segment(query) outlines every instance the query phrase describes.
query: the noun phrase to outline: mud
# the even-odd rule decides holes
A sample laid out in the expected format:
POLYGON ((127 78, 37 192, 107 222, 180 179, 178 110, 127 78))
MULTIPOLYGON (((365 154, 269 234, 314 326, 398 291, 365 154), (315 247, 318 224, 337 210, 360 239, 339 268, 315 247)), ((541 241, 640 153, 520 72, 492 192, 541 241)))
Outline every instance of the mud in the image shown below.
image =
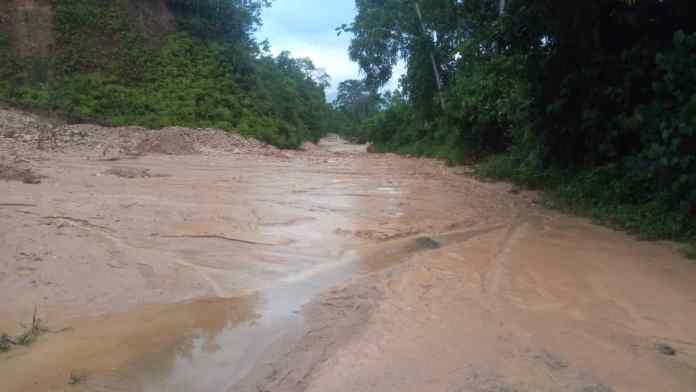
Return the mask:
POLYGON ((172 155, 191 155, 198 152, 193 144, 193 139, 185 132, 176 130, 163 133, 161 131, 159 135, 152 135, 147 137, 134 147, 138 154, 143 154, 152 153, 172 155))
POLYGON ((35 172, 29 167, 23 167, 17 164, 7 163, 0 159, 0 181, 16 181, 28 184, 39 184, 44 177, 41 175, 35 172))
POLYGON ((118 177, 129 179, 145 178, 158 177, 163 177, 164 175, 153 173, 151 173, 149 169, 125 167, 115 167, 105 171, 104 174, 117 176, 118 177))
POLYGON ((37 309, 49 330, 31 346, 0 354, 0 377, 4 391, 443 391, 693 391, 696 386, 696 266, 680 257, 671 244, 638 242, 625 235, 534 206, 535 195, 504 184, 483 183, 469 176, 467 168, 448 168, 435 161, 365 153, 365 149, 331 137, 302 151, 281 152, 214 131, 177 130, 191 136, 195 155, 123 154, 136 144, 118 132, 98 144, 90 126, 75 126, 59 133, 57 150, 37 152, 31 118, 19 116, 27 125, 0 142, 0 154, 20 156, 31 169, 47 177, 38 185, 0 181, 0 299, 0 332, 16 335, 37 309), (118 162, 100 158, 106 142, 117 149, 118 162))
POLYGON ((689 320, 694 313, 694 268, 663 245, 634 242, 625 236, 570 218, 540 212, 532 214, 514 223, 426 253, 420 253, 393 268, 364 277, 306 308, 317 324, 310 328, 321 331, 320 336, 304 337, 285 356, 259 385, 271 391, 385 391, 453 391, 690 391, 696 384, 694 328, 689 320), (301 352, 321 352, 317 347, 329 348, 330 354, 318 359, 310 369, 296 367, 301 352), (336 318, 361 320, 358 332, 352 327, 342 331, 320 328, 334 324, 336 318), (675 356, 665 355, 664 342, 675 349, 675 356), (347 335, 349 340, 333 347, 321 342, 341 341, 347 335), (330 310, 340 302, 343 314, 330 310), (369 289, 375 293, 361 298, 361 293, 369 289), (271 374, 291 375, 283 380, 271 374), (366 318, 364 306, 370 309, 366 318))

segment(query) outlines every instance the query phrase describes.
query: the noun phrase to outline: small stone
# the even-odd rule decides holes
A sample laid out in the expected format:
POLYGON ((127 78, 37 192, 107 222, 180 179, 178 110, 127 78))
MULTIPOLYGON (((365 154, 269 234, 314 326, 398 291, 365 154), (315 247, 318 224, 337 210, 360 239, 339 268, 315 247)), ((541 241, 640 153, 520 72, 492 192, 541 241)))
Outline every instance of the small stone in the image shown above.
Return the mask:
POLYGON ((441 244, 437 241, 429 237, 420 237, 416 239, 416 244, 420 247, 426 249, 437 249, 441 247, 441 244))
POLYGON ((657 349, 661 354, 669 356, 674 356, 677 354, 676 350, 672 347, 666 344, 657 344, 657 349))

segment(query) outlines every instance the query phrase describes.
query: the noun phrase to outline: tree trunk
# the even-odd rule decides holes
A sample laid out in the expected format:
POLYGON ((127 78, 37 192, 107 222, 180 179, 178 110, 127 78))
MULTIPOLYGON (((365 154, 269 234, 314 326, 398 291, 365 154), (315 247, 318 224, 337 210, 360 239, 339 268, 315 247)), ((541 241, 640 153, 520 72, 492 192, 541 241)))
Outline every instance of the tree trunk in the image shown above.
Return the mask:
MULTIPOLYGON (((443 92, 443 85, 438 66, 437 62, 435 58, 434 51, 431 49, 429 54, 437 86, 440 105, 444 113, 446 108, 445 103, 443 92)), ((424 24, 421 10, 419 5, 417 1, 413 3, 421 26, 422 34, 428 34, 424 24)), ((427 37, 430 39, 432 37, 427 37)))

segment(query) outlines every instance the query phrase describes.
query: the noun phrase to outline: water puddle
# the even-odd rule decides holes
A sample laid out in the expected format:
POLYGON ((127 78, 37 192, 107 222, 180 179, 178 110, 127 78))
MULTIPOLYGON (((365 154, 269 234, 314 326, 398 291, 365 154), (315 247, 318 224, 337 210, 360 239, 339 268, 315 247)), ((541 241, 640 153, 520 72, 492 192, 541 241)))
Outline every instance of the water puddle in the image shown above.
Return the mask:
MULTIPOLYGON (((27 245, 41 236, 53 245, 51 253, 62 257, 60 266, 40 272, 59 282, 46 289, 53 314, 72 329, 45 335, 30 347, 13 349, 0 364, 2 391, 64 391, 71 378, 80 380, 71 390, 100 391, 227 391, 248 374, 270 347, 284 335, 303 328, 301 308, 319 294, 356 275, 380 270, 400 263, 416 253, 432 250, 457 239, 453 236, 400 236, 423 232, 430 226, 420 221, 440 213, 443 221, 453 220, 450 206, 460 202, 448 195, 426 193, 434 199, 420 202, 423 179, 409 180, 413 162, 398 160, 400 176, 388 161, 355 159, 329 155, 320 169, 300 159, 287 162, 218 160, 202 166, 197 157, 164 160, 153 156, 138 163, 175 175, 131 189, 124 196, 122 184, 109 176, 98 187, 85 190, 81 183, 69 188, 71 201, 74 193, 86 195, 78 202, 49 209, 63 211, 53 226, 39 225, 26 233, 27 245), (162 305, 133 305, 186 299, 190 302, 162 305), (90 205, 97 200, 123 200, 113 205, 90 205), (90 314, 108 314, 99 318, 85 319, 90 314), (229 173, 245 173, 233 181, 229 173), (203 296, 215 296, 219 299, 199 299, 203 296)), ((332 143, 323 147, 350 154, 365 148, 332 143)), ((33 291, 14 292, 17 298, 33 298, 33 291)), ((90 174, 94 168, 86 164, 76 168, 90 174)), ((87 182, 96 178, 84 173, 87 182)), ((50 327, 52 322, 57 318, 47 316, 50 327)))
POLYGON ((261 356, 271 345, 289 332, 299 330, 302 326, 301 307, 317 295, 338 283, 354 270, 355 264, 353 260, 347 259, 339 263, 333 263, 332 267, 303 272, 301 276, 289 278, 276 287, 265 290, 257 296, 255 313, 253 317, 237 324, 232 324, 215 334, 196 333, 189 338, 162 351, 146 355, 119 372, 119 376, 112 383, 119 385, 129 384, 128 390, 145 392, 180 391, 224 391, 230 389, 252 370, 261 356))
POLYGON ((300 330, 303 322, 300 309, 313 298, 349 277, 358 273, 366 273, 389 267, 407 259, 412 254, 437 248, 441 245, 434 239, 427 237, 415 237, 381 244, 361 251, 348 251, 337 261, 326 262, 283 279, 278 286, 263 291, 253 300, 255 314, 239 323, 229 323, 226 328, 211 334, 201 330, 163 350, 145 355, 118 372, 116 377, 111 382, 112 386, 129 385, 127 390, 147 392, 177 391, 227 391, 248 374, 265 351, 275 342, 289 332, 300 330))
POLYGON ((289 332, 302 328, 301 308, 314 297, 353 275, 383 269, 407 259, 411 254, 438 248, 441 243, 429 237, 414 237, 391 241, 358 250, 344 252, 342 257, 325 261, 281 280, 273 287, 249 296, 229 299, 211 299, 171 305, 147 305, 125 314, 104 317, 77 323, 68 331, 43 339, 28 351, 15 353, 17 361, 8 361, 13 370, 9 385, 18 386, 17 390, 51 390, 65 386, 72 374, 84 375, 84 381, 75 388, 92 391, 115 390, 150 392, 173 391, 222 391, 232 387, 251 371, 257 360, 276 341, 289 332), (37 368, 50 369, 40 374, 31 370, 37 368))

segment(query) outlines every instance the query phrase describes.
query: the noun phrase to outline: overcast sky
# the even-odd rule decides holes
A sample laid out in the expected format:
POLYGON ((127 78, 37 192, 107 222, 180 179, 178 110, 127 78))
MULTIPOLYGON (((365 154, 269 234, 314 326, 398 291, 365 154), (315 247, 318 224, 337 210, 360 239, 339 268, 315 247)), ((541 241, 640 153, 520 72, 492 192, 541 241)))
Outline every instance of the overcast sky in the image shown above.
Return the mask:
POLYGON ((334 100, 336 88, 341 81, 360 78, 359 67, 349 59, 347 51, 350 41, 350 36, 343 34, 338 37, 334 29, 343 24, 348 24, 352 21, 355 14, 354 0, 275 0, 270 8, 265 9, 262 16, 263 24, 256 37, 260 40, 268 39, 271 45, 272 54, 276 55, 284 50, 290 51, 294 57, 310 57, 318 68, 323 68, 332 78, 332 86, 327 93, 329 100, 334 100))

